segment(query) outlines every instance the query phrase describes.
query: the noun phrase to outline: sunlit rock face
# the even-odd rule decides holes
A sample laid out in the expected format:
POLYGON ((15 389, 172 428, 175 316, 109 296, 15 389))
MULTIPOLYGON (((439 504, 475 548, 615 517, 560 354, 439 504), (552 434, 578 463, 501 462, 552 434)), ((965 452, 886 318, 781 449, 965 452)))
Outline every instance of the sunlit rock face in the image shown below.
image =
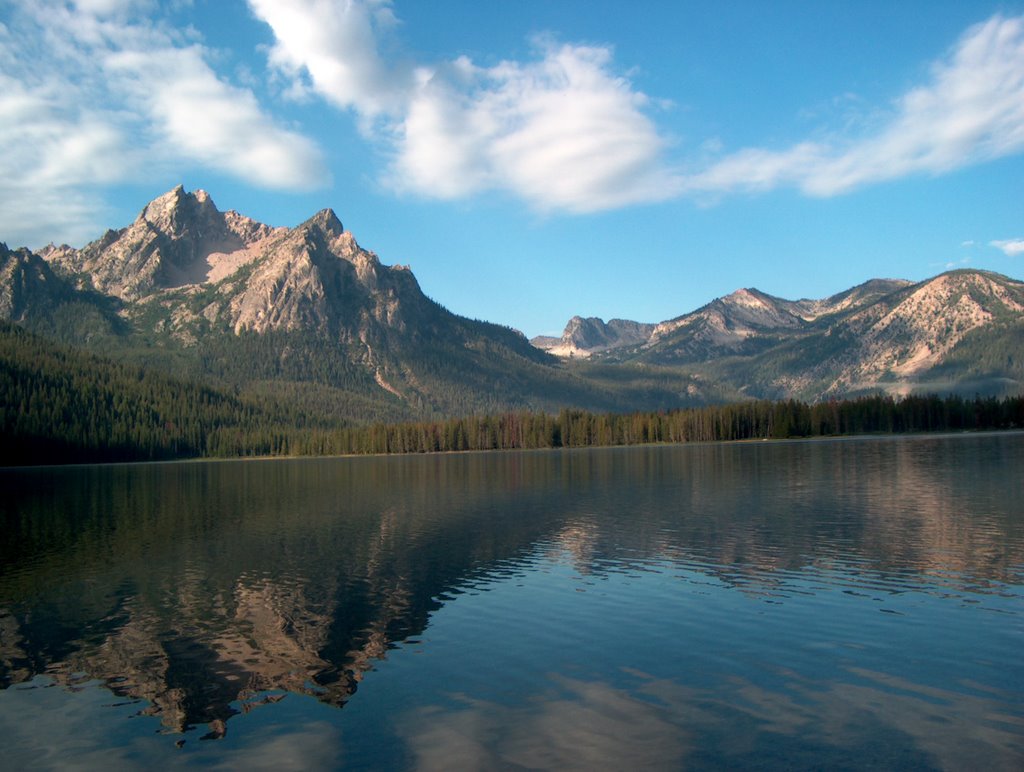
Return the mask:
POLYGON ((207 282, 225 269, 225 265, 241 265, 259 254, 257 246, 275 233, 274 229, 233 212, 221 213, 205 191, 187 192, 180 185, 148 204, 131 225, 120 230, 109 230, 99 239, 76 251, 67 246, 48 247, 42 255, 61 273, 86 275, 94 289, 127 301, 138 300, 158 291, 207 282))
POLYGON ((959 271, 942 275, 913 286, 884 302, 875 303, 850 319, 850 327, 861 337, 861 360, 850 367, 845 375, 847 379, 868 379, 886 372, 908 376, 919 374, 940 363, 969 333, 995 324, 1002 318, 1019 318, 1024 312, 1024 285, 994 274, 977 271, 959 271))
POLYGON ((407 269, 383 267, 374 254, 362 249, 330 209, 325 209, 295 228, 273 228, 232 211, 221 213, 205 190, 189 193, 179 186, 149 203, 129 227, 110 232, 78 251, 67 246, 49 247, 41 254, 57 272, 69 277, 77 276, 95 290, 127 302, 169 308, 163 325, 184 333, 201 318, 235 331, 318 330, 347 327, 354 338, 370 320, 402 328, 398 292, 418 288, 407 269), (197 308, 186 299, 206 293, 205 306, 197 308))
POLYGON ((271 227, 232 211, 221 212, 204 190, 189 193, 179 186, 149 203, 128 228, 113 230, 79 250, 66 245, 45 247, 39 261, 73 284, 122 301, 122 316, 159 334, 168 334, 187 345, 196 343, 208 331, 265 333, 271 331, 314 333, 359 346, 366 361, 372 360, 375 342, 381 349, 388 332, 406 333, 410 319, 435 325, 448 323, 449 314, 424 296, 408 266, 383 266, 377 256, 361 247, 331 209, 324 209, 295 228, 271 227))
POLYGON ((68 293, 68 286, 54 275, 45 261, 25 249, 11 250, 0 242, 0 318, 20 322, 34 314, 45 313, 62 300, 68 293))
POLYGON ((1024 283, 977 269, 952 271, 916 284, 898 279, 875 279, 823 299, 789 300, 744 287, 688 313, 657 323, 573 316, 560 337, 527 338, 509 328, 457 316, 425 296, 408 266, 383 264, 374 253, 362 248, 332 210, 325 208, 294 228, 272 227, 233 211, 221 212, 206 191, 186 192, 180 185, 147 204, 130 226, 108 232, 83 248, 50 245, 35 255, 26 250, 0 249, 0 316, 75 345, 103 339, 109 348, 186 351, 204 373, 206 350, 215 349, 214 376, 221 377, 224 363, 261 353, 260 365, 243 378, 343 384, 371 400, 398 401, 408 410, 460 414, 527 407, 555 412, 567 406, 622 411, 751 398, 820 400, 881 391, 1009 395, 1024 389, 1024 283), (629 367, 561 367, 550 355, 629 367))
POLYGON ((882 390, 898 394, 920 391, 976 390, 982 392, 1014 391, 1020 385, 1019 368, 1013 363, 1024 355, 1020 342, 1024 329, 1024 283, 990 272, 960 269, 917 283, 895 279, 874 279, 825 299, 788 301, 753 289, 739 289, 692 312, 654 325, 573 317, 561 337, 534 338, 533 345, 563 357, 601 357, 606 360, 683 367, 731 384, 749 396, 776 398, 797 397, 812 400, 882 390), (614 323, 627 333, 610 331, 614 323))
POLYGON ((634 346, 648 341, 656 325, 618 319, 612 319, 607 322, 595 317, 584 318, 575 315, 567 324, 561 338, 546 337, 542 336, 533 339, 532 343, 536 346, 558 356, 567 357, 588 357, 593 354, 629 346, 634 346))

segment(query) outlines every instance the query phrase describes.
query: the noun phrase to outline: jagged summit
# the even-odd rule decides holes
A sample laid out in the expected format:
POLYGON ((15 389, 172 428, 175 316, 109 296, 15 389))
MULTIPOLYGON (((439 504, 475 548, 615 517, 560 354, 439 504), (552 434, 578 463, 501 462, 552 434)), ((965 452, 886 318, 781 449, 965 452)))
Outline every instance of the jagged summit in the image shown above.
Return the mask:
POLYGON ((366 319, 382 319, 401 326, 400 306, 419 294, 419 287, 406 269, 385 269, 374 254, 362 249, 331 208, 323 209, 294 228, 272 228, 233 211, 221 212, 207 192, 201 189, 191 193, 179 185, 148 203, 129 227, 109 231, 79 251, 68 247, 48 248, 42 256, 61 274, 125 302, 153 301, 156 305, 175 309, 162 321, 163 329, 175 330, 187 340, 194 340, 201 320, 239 333, 244 330, 263 332, 271 329, 332 331, 348 338, 366 337, 366 319), (203 308, 185 309, 178 294, 209 286, 217 290, 203 308), (406 297, 399 300, 391 279, 397 271, 406 297))
MULTIPOLYGON (((437 357, 463 363, 507 359, 532 363, 546 358, 521 336, 494 325, 462 319, 425 297, 408 266, 384 266, 375 254, 362 248, 331 208, 323 209, 293 228, 272 228, 233 211, 221 212, 206 191, 189 192, 179 185, 148 203, 128 227, 110 231, 80 250, 54 246, 35 259, 44 270, 54 269, 56 283, 70 290, 72 286, 118 300, 104 309, 117 308, 125 327, 162 342, 192 349, 244 336, 279 333, 293 341, 269 356, 278 357, 278 367, 303 369, 293 358, 296 345, 326 347, 335 370, 357 367, 375 388, 407 400, 424 389, 423 380, 439 378, 430 370, 414 376, 406 359, 423 359, 430 347, 446 351, 437 357)), ((122 323, 100 314, 109 326, 122 323)))
POLYGON ((574 316, 568 321, 561 338, 545 337, 541 336, 533 339, 532 343, 536 346, 558 356, 587 358, 593 354, 613 349, 642 343, 649 339, 655 325, 620 319, 612 319, 605 323, 601 318, 574 316))
POLYGON ((25 321, 28 316, 51 310, 66 294, 66 290, 53 274, 45 261, 25 248, 10 250, 5 243, 0 242, 0 318, 20 322, 25 321))
POLYGON ((343 224, 331 208, 326 208, 319 211, 300 226, 300 228, 316 227, 319 228, 327 234, 336 237, 342 235, 344 232, 343 224))
POLYGON ((44 250, 42 255, 58 272, 68 276, 81 276, 94 289, 127 301, 135 301, 159 291, 218 280, 252 259, 259 251, 261 244, 275 235, 279 230, 256 222, 235 212, 224 213, 218 210, 211 197, 203 189, 191 194, 180 185, 146 204, 131 226, 118 230, 109 230, 99 239, 78 250, 65 246, 44 250))
POLYGON ((206 191, 200 189, 192 193, 185 191, 184 186, 180 184, 170 191, 158 197, 146 205, 138 217, 158 227, 172 224, 180 220, 218 213, 217 208, 212 199, 206 191))
POLYGON ((600 354, 620 360, 660 365, 709 368, 728 380, 740 379, 741 392, 772 397, 796 395, 812 398, 884 388, 901 392, 928 382, 940 391, 955 382, 958 362, 970 362, 971 351, 985 351, 987 365, 969 364, 978 370, 978 388, 991 388, 997 381, 1012 384, 1024 346, 1024 283, 996 273, 962 268, 916 283, 898 279, 874 279, 821 300, 784 300, 752 288, 739 289, 692 312, 651 326, 645 340, 616 342, 595 334, 594 320, 573 317, 561 338, 537 338, 534 344, 556 355, 582 357, 600 354))
POLYGON ((191 362, 194 369, 243 384, 279 382, 304 393, 308 382, 362 396, 344 410, 359 421, 363 405, 399 400, 411 414, 463 413, 530 405, 555 410, 570 404, 600 409, 635 409, 639 403, 659 407, 706 399, 751 397, 815 399, 887 389, 1009 393, 1024 386, 1024 283, 987 271, 958 270, 919 283, 876 278, 822 300, 785 300, 748 286, 716 299, 694 311, 656 324, 574 315, 559 338, 534 339, 535 348, 511 329, 456 316, 425 296, 408 266, 384 265, 374 253, 362 248, 332 209, 326 207, 294 227, 272 227, 233 211, 221 212, 205 190, 188 191, 180 185, 150 201, 127 227, 109 231, 81 249, 51 245, 37 253, 0 247, 0 317, 81 346, 94 341, 152 359, 191 362), (559 365, 546 352, 574 358, 599 357, 599 365, 559 365))

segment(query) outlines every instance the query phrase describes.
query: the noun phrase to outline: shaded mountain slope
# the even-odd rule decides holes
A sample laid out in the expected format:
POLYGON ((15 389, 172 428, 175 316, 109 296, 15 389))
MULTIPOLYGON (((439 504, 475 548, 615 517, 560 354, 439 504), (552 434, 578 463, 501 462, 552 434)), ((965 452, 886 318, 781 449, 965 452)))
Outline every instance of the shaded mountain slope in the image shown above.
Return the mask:
POLYGON ((221 212, 205 191, 186 192, 180 185, 145 206, 130 226, 110 231, 81 249, 50 245, 38 254, 0 246, 0 316, 52 340, 84 348, 115 360, 157 369, 229 393, 293 403, 337 421, 412 420, 523 409, 552 412, 568 407, 597 411, 655 410, 750 397, 816 400, 880 390, 895 393, 924 391, 1008 394, 1024 388, 1024 284, 1011 278, 983 271, 953 271, 916 284, 896 279, 874 279, 824 299, 787 300, 747 287, 660 324, 572 317, 561 337, 530 341, 511 328, 457 316, 426 296, 408 266, 386 264, 359 244, 331 209, 324 209, 294 228, 266 226, 234 211, 221 212))
POLYGON ((60 303, 39 292, 22 304, 33 313, 3 315, 51 337, 199 379, 210 378, 215 385, 294 397, 304 389, 335 391, 323 406, 339 418, 365 422, 381 415, 408 418, 515 409, 557 410, 566 405, 602 410, 670 407, 695 388, 690 377, 676 374, 665 387, 653 384, 641 370, 632 371, 642 385, 631 389, 629 377, 608 382, 583 376, 530 344, 523 335, 506 327, 457 316, 424 295, 408 266, 382 264, 375 254, 362 248, 328 208, 293 228, 272 228, 233 212, 220 212, 206 192, 188 193, 180 186, 149 203, 129 227, 109 232, 81 249, 50 245, 38 256, 22 256, 62 289, 60 303), (99 322, 80 327, 56 324, 54 309, 69 303, 92 306, 99 322))

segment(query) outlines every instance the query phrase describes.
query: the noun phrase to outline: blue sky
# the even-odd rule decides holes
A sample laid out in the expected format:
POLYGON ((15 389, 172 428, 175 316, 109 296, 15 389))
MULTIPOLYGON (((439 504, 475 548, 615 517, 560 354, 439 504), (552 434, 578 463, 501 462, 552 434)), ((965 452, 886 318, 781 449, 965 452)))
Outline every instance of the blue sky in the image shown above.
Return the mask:
POLYGON ((457 313, 513 326, 529 335, 558 333, 572 314, 654 322, 677 316, 745 285, 787 298, 823 297, 874 277, 922 279, 954 267, 985 268, 1021 278, 1024 261, 1024 2, 609 2, 313 0, 0 0, 0 242, 37 248, 51 241, 80 245, 131 222, 147 201, 178 184, 207 190, 221 209, 233 209, 270 224, 291 226, 331 206, 361 244, 389 264, 410 264, 426 293, 457 313))

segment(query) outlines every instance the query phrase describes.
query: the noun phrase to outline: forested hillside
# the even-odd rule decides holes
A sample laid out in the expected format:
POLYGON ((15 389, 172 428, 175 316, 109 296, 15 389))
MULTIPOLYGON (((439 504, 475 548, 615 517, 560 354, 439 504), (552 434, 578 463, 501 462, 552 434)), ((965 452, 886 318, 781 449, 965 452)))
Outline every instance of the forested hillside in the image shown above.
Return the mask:
POLYGON ((12 324, 0 321, 0 465, 142 460, 276 453, 283 452, 282 437, 288 431, 305 431, 314 427, 338 428, 338 424, 316 419, 297 405, 275 399, 244 398, 141 367, 124 364, 48 342, 12 324))
POLYGON ((748 396, 771 399, 797 398, 812 401, 877 393, 949 393, 1009 396, 1024 392, 1024 283, 992 272, 961 268, 917 283, 876 279, 822 300, 786 300, 752 289, 741 289, 690 313, 651 327, 647 340, 623 339, 609 343, 606 336, 580 336, 581 322, 598 329, 602 321, 571 319, 562 338, 536 340, 538 345, 561 356, 588 357, 609 362, 672 366, 748 396))
POLYGON ((514 412, 432 421, 348 425, 321 409, 338 394, 296 383, 294 395, 282 393, 280 384, 265 393, 237 394, 84 353, 43 340, 10 323, 0 321, 0 465, 153 460, 205 457, 443 452, 447 451, 556 448, 822 436, 857 433, 1024 428, 1024 399, 909 397, 899 400, 881 396, 813 404, 792 401, 757 401, 677 410, 625 413, 598 413, 566 409, 558 413, 514 412))
POLYGON ((1019 425, 1018 420, 967 420, 962 410, 987 413, 989 403, 944 403, 948 416, 933 425, 907 419, 913 399, 879 403, 886 420, 856 420, 868 403, 847 402, 856 396, 946 394, 1014 397, 1024 392, 1024 282, 982 270, 951 271, 924 281, 874 280, 821 300, 784 300, 753 289, 738 290, 690 313, 656 324, 574 317, 561 339, 546 339, 543 352, 513 328, 457 315, 425 295, 408 265, 387 265, 358 242, 329 208, 294 227, 271 227, 233 211, 221 212, 207 193, 177 187, 146 205, 130 226, 108 232, 82 248, 50 245, 37 253, 0 244, 0 426, 4 443, 0 463, 126 460, 243 455, 456 450, 505 447, 551 447, 608 444, 1019 425), (849 420, 825 420, 837 404, 849 420))

